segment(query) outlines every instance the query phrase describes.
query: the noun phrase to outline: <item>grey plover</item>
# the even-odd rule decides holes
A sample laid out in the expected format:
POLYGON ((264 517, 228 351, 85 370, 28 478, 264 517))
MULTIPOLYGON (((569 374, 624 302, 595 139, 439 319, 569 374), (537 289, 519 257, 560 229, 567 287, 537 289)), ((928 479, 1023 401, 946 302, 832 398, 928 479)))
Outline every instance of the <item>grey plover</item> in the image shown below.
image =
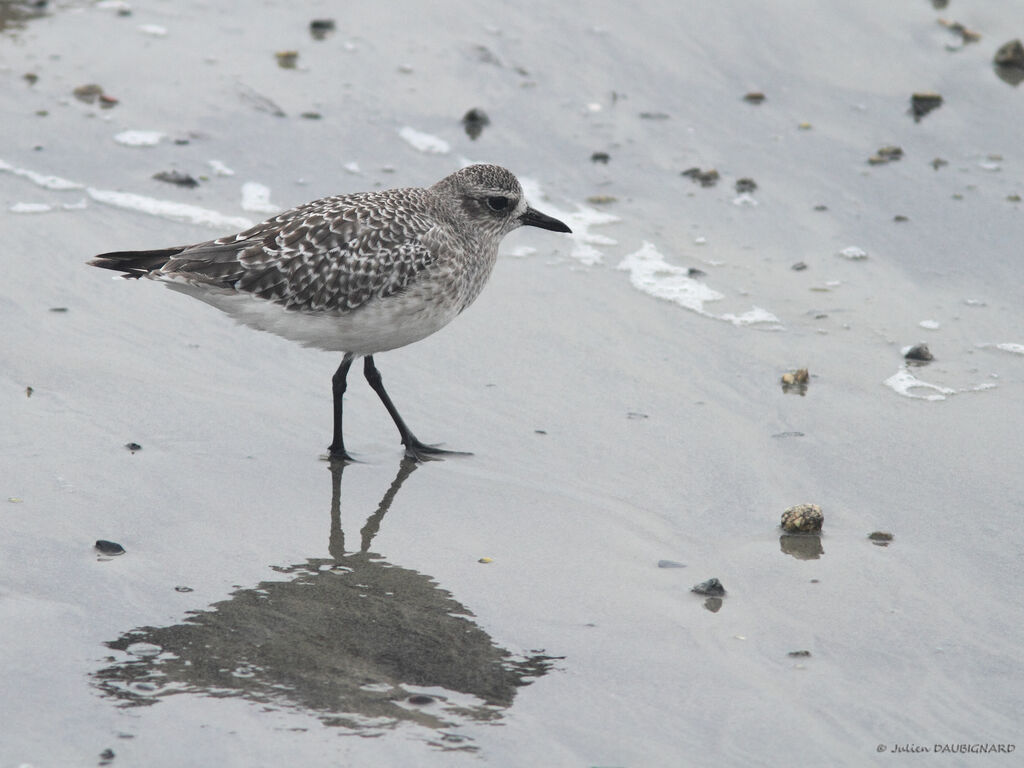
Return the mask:
POLYGON ((412 434, 385 390, 372 355, 418 341, 441 329, 475 300, 492 272, 502 237, 524 224, 558 232, 572 232, 565 224, 530 207, 514 174, 499 166, 478 163, 455 172, 428 188, 404 188, 323 198, 289 210, 240 233, 192 245, 155 250, 104 253, 89 262, 93 266, 119 271, 127 278, 150 277, 223 310, 239 322, 309 346, 344 354, 333 378, 333 439, 329 449, 331 459, 352 460, 344 445, 342 429, 343 396, 350 367, 357 358, 364 357, 364 375, 397 426, 407 455, 419 461, 454 452, 423 443, 412 434))

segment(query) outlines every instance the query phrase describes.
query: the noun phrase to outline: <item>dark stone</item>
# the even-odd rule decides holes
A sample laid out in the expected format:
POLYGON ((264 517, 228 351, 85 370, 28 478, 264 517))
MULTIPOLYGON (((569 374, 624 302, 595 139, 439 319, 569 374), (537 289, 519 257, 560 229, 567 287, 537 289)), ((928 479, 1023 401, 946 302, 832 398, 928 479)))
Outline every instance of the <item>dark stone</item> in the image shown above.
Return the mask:
POLYGON ((711 578, 692 587, 691 591, 698 594, 715 597, 721 597, 725 595, 726 591, 718 578, 711 578))
POLYGON ((941 106, 943 102, 943 98, 940 94, 932 92, 914 93, 911 98, 911 113, 914 118, 915 122, 919 122, 925 115, 941 106))
POLYGON ((913 346, 905 353, 904 358, 908 360, 927 362, 934 359, 927 344, 922 343, 913 346))
POLYGON ((195 178, 188 174, 185 174, 175 170, 156 173, 153 177, 156 180, 181 186, 191 188, 197 187, 199 183, 195 178))
POLYGON ((802 271, 807 269, 807 265, 804 261, 800 261, 795 263, 790 268, 795 271, 802 271))
POLYGON ((315 19, 310 22, 310 33, 314 40, 322 41, 329 35, 335 31, 336 27, 334 19, 315 19))
POLYGON ((766 98, 764 93, 754 91, 756 92, 749 92, 742 98, 749 103, 758 105, 764 102, 766 98))
POLYGON ((125 549, 118 543, 106 540, 97 540, 94 545, 96 550, 105 555, 115 556, 120 555, 125 553, 125 549))
POLYGON ((757 188, 757 184, 752 178, 741 178, 736 181, 735 186, 736 192, 740 194, 754 192, 757 188))
POLYGON ((472 108, 466 112, 461 121, 465 131, 471 140, 476 140, 480 135, 484 128, 490 124, 490 118, 482 109, 472 108))
POLYGON ((591 161, 597 163, 607 164, 610 159, 610 155, 606 152, 594 152, 591 156, 591 161))
POLYGON ((702 187, 713 187, 718 181, 720 177, 718 171, 714 168, 703 171, 697 167, 693 167, 681 172, 681 175, 689 177, 696 183, 700 183, 702 187))
POLYGON ((126 443, 124 447, 134 454, 136 452, 142 450, 142 446, 135 442, 126 443))

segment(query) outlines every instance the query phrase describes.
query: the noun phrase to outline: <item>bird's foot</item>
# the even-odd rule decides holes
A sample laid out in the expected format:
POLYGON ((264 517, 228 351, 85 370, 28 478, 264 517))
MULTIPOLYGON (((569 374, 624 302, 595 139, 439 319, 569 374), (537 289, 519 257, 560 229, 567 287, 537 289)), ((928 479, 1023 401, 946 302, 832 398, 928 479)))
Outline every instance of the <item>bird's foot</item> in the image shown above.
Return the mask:
POLYGON ((419 462, 423 462, 437 460, 442 460, 444 456, 450 455, 455 457, 459 455, 464 456, 473 455, 469 452, 450 450, 441 448, 436 445, 430 445, 423 443, 414 437, 410 436, 408 440, 403 441, 405 448, 405 455, 419 462))
POLYGON ((355 463, 359 463, 358 460, 353 457, 343 448, 337 449, 332 446, 328 449, 328 454, 322 456, 321 458, 332 463, 337 462, 341 462, 345 464, 355 463))

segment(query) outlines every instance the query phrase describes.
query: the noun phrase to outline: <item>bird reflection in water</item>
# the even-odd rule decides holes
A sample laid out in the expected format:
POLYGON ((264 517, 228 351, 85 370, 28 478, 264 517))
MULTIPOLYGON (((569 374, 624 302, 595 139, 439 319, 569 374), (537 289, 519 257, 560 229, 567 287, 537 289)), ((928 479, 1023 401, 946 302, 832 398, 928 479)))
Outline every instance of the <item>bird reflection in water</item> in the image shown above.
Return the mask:
POLYGON ((275 709, 297 708, 314 714, 324 725, 345 728, 366 736, 377 736, 406 722, 427 727, 427 742, 443 749, 474 750, 468 738, 457 733, 457 726, 469 722, 497 722, 512 703, 518 688, 547 673, 555 659, 538 651, 517 659, 500 647, 472 620, 472 613, 426 575, 388 563, 368 548, 401 487, 418 465, 407 457, 380 503, 362 528, 359 552, 346 553, 341 521, 341 483, 345 462, 331 462, 332 492, 329 550, 332 557, 274 569, 287 580, 261 582, 203 610, 191 612, 179 625, 133 629, 105 645, 119 653, 106 659, 110 665, 94 673, 94 685, 124 708, 156 704, 163 696, 188 693, 217 697, 240 697, 275 709))

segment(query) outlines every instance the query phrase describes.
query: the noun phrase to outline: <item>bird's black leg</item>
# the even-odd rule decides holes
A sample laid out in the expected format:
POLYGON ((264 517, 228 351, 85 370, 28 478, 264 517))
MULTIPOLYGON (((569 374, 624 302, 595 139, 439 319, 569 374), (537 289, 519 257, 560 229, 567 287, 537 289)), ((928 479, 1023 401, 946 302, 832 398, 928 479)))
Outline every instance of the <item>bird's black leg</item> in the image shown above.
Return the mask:
POLYGON ((343 405, 343 398, 347 385, 346 381, 348 372, 355 358, 353 354, 347 352, 332 379, 333 403, 333 438, 329 450, 331 460, 354 461, 344 448, 342 425, 343 405))
POLYGON ((400 415, 383 386, 381 375, 374 364, 372 355, 367 355, 364 360, 364 374, 371 387, 377 394, 391 416, 400 433, 402 442, 405 447, 407 456, 418 461, 424 461, 438 458, 442 454, 467 454, 463 452, 441 449, 436 446, 424 444, 415 437, 400 415))

